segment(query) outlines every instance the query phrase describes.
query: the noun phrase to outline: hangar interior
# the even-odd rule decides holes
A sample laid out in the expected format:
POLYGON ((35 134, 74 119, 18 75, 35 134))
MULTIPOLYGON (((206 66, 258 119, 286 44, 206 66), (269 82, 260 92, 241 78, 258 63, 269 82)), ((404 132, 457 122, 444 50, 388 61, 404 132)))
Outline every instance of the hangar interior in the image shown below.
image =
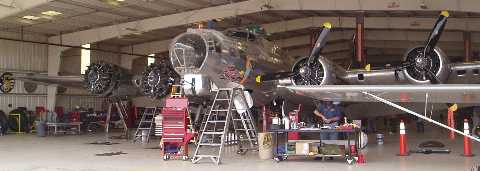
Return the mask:
POLYGON ((480 76, 480 1, 474 0, 233 0, 2 0, 0 7, 0 164, 4 170, 157 170, 169 169, 188 170, 194 169, 271 170, 309 169, 368 170, 380 169, 401 170, 480 170, 479 150, 480 122, 480 76), (209 146, 206 151, 216 154, 201 154, 200 146, 209 146), (343 154, 325 155, 329 148, 343 154), (324 135, 337 137, 324 139, 324 135))

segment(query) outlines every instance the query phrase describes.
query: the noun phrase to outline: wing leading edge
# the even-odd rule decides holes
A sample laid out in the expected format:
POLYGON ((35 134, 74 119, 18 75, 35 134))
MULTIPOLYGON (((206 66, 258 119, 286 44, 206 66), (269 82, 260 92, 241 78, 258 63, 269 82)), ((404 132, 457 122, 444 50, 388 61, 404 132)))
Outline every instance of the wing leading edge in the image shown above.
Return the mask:
POLYGON ((81 75, 75 76, 57 76, 37 75, 26 75, 24 76, 14 76, 14 79, 43 85, 49 85, 54 84, 67 87, 83 87, 83 78, 81 75))
POLYGON ((439 84, 437 85, 334 85, 312 86, 278 86, 280 87, 285 88, 296 94, 321 100, 339 101, 358 102, 376 102, 376 100, 364 94, 364 92, 371 93, 394 102, 425 102, 426 100, 430 103, 480 103, 480 84, 439 84))

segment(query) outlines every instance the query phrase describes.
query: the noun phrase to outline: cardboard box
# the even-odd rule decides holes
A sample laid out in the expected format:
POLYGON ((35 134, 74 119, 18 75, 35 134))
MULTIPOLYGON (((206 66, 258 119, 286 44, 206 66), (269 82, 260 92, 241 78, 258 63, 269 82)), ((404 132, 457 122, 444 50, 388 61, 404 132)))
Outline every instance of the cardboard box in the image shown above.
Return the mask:
POLYGON ((309 144, 311 143, 305 142, 297 142, 296 145, 296 154, 299 155, 305 155, 309 154, 310 150, 310 146, 309 144))
POLYGON ((317 155, 315 154, 319 154, 319 143, 310 143, 309 148, 309 149, 310 154, 317 155))

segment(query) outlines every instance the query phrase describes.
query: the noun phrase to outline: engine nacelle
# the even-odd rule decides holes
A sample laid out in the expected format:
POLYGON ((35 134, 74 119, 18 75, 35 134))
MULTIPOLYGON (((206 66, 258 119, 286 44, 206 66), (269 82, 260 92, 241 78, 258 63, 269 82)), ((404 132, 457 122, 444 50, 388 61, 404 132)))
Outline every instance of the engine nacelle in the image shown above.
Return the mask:
POLYGON ((330 61, 326 59, 322 56, 320 56, 317 63, 313 67, 310 74, 312 77, 308 78, 307 73, 307 65, 308 57, 305 57, 299 60, 293 65, 292 69, 293 75, 291 78, 292 83, 295 85, 323 85, 334 84, 337 80, 336 68, 330 61), (305 80, 307 79, 311 79, 310 81, 305 80))
POLYGON ((97 63, 93 63, 89 66, 84 75, 84 85, 89 92, 96 95, 104 96, 108 96, 112 94, 112 92, 120 86, 120 84, 126 80, 131 80, 131 75, 125 70, 115 65, 102 62, 97 63))
POLYGON ((143 94, 151 98, 159 99, 164 97, 171 93, 171 86, 179 76, 174 72, 169 63, 165 61, 160 62, 152 64, 146 68, 142 75, 140 87, 143 94))
POLYGON ((429 84, 430 80, 424 77, 422 73, 425 71, 419 70, 420 67, 424 67, 434 73, 437 78, 441 83, 447 80, 450 70, 448 58, 442 50, 438 48, 434 48, 434 53, 426 56, 426 58, 422 58, 424 51, 424 46, 419 46, 411 49, 404 55, 404 62, 411 64, 403 69, 403 72, 410 83, 417 84, 429 84))

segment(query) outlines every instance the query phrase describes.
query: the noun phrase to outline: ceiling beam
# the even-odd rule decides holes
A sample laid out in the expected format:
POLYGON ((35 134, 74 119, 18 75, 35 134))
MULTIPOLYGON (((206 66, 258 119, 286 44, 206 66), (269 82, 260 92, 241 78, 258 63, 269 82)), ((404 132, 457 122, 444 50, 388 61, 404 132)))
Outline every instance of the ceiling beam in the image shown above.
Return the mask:
POLYGON ((202 6, 208 6, 212 5, 212 3, 204 0, 185 0, 187 1, 191 3, 192 3, 202 6))
POLYGON ((188 9, 188 7, 176 4, 161 0, 155 0, 157 1, 152 1, 150 2, 156 4, 173 9, 176 9, 178 11, 183 11, 188 9))
MULTIPOLYGON (((384 46, 388 46, 386 42, 392 43, 393 42, 402 42, 410 46, 419 45, 423 45, 429 33, 425 31, 416 31, 394 30, 390 31, 386 30, 371 30, 366 32, 365 40, 368 41, 374 41, 378 42, 383 41, 384 46)), ((135 53, 139 53, 148 54, 168 51, 168 47, 171 41, 172 40, 160 40, 124 47, 123 49, 130 51, 133 49, 135 53)), ((272 41, 283 49, 287 49, 310 46, 310 35, 303 35, 272 41)), ((463 48, 463 44, 458 44, 464 42, 463 41, 462 32, 444 32, 439 42, 439 47, 446 48, 451 48, 452 45, 457 44, 454 48, 463 48)), ((345 31, 337 31, 329 33, 327 37, 327 42, 346 41, 351 40, 354 31, 350 30, 345 31)), ((472 35, 472 47, 476 47, 475 44, 480 45, 480 33, 472 35)), ((395 46, 399 46, 398 44, 394 44, 395 46)), ((365 45, 369 46, 368 42, 365 45)))
MULTIPOLYGON (((431 18, 411 18, 377 17, 372 18, 365 18, 366 38, 368 40, 395 40, 418 41, 425 41, 428 36, 430 30, 433 26, 435 19, 431 18), (410 23, 411 22, 423 23, 413 27, 405 23, 410 23), (421 31, 413 31, 417 29, 421 29, 421 31), (398 23, 395 19, 399 19, 398 23)), ((354 19, 350 17, 345 17, 339 18, 344 21, 339 22, 338 17, 307 17, 309 18, 296 19, 265 24, 262 25, 270 34, 274 34, 299 30, 311 29, 313 27, 318 28, 323 21, 335 21, 334 28, 341 29, 347 29, 343 31, 335 31, 329 34, 327 38, 330 40, 345 39, 352 39, 354 24, 354 19)), ((472 31, 476 30, 480 32, 480 19, 471 19, 467 22, 470 26, 466 27, 465 23, 461 23, 460 20, 468 20, 466 19, 450 18, 440 41, 463 41, 462 37, 463 33, 458 30, 461 27, 467 28, 472 31), (473 25, 479 25, 477 26, 473 27, 473 25)), ((297 46, 294 44, 302 44, 310 43, 310 35, 304 35, 286 39, 274 40, 279 44, 285 44, 284 47, 297 46), (294 43, 291 45, 288 43, 294 43)), ((480 42, 480 33, 473 33, 472 36, 472 42, 480 42)), ((146 49, 155 50, 150 48, 142 48, 141 46, 151 47, 148 42, 133 46, 140 49, 146 49)), ((148 53, 159 52, 169 50, 165 47, 157 47, 157 50, 152 52, 145 52, 148 53)), ((155 41, 151 44, 166 44, 155 41)), ((168 42, 171 40, 159 40, 159 42, 168 42)))
POLYGON ((51 0, 2 0, 0 4, 0 19, 8 17, 33 8, 47 3, 53 1, 51 0))
MULTIPOLYGON (((109 8, 98 6, 93 5, 83 2, 74 1, 68 0, 55 0, 58 2, 70 5, 79 6, 83 8, 86 8, 96 12, 101 12, 108 13, 113 15, 117 15, 122 17, 131 18, 131 17, 128 13, 116 11, 113 10, 113 8, 109 8)), ((90 12, 86 12, 88 13, 83 13, 75 16, 88 15, 92 13, 90 12)))
POLYGON ((59 43, 61 39, 64 44, 75 45, 79 45, 97 42, 128 34, 128 32, 124 31, 117 32, 122 29, 139 26, 144 32, 154 30, 184 25, 201 21, 204 21, 219 18, 247 14, 260 11, 258 10, 259 5, 257 0, 248 1, 224 5, 223 5, 184 12, 163 16, 150 18, 136 21, 129 22, 108 26, 90 29, 56 36, 49 37, 49 42, 59 43))
MULTIPOLYGON (((259 12, 266 9, 261 7, 269 7, 269 10, 322 10, 326 11, 337 10, 355 11, 362 10, 366 11, 371 10, 375 11, 382 10, 418 10, 427 11, 419 7, 418 0, 398 0, 399 6, 392 9, 389 5, 390 1, 382 1, 362 0, 357 3, 351 3, 354 1, 336 0, 323 1, 320 4, 318 0, 279 0, 266 2, 262 0, 251 0, 201 9, 169 15, 151 18, 109 26, 91 29, 62 35, 62 41, 67 44, 74 45, 79 45, 87 43, 92 43, 116 37, 127 33, 120 33, 113 31, 134 26, 135 25, 141 25, 144 31, 148 31, 183 25, 196 22, 205 21, 217 18, 222 18, 240 15, 244 15, 259 12)), ((429 6, 428 11, 437 11, 446 9, 454 11, 473 12, 480 12, 480 1, 476 0, 437 0, 434 5, 429 6)), ((60 36, 49 37, 49 41, 57 43, 60 41, 60 36)), ((475 27, 478 23, 468 28, 480 28, 480 27, 475 27)), ((282 26, 279 28, 286 28, 282 26)), ((314 25, 317 27, 320 25, 314 25)))
MULTIPOLYGON (((271 23, 262 25, 266 32, 271 34, 296 30, 311 28, 321 27, 324 22, 331 22, 334 28, 352 29, 356 27, 355 17, 306 17, 308 18, 303 18, 271 23)), ((424 18, 402 17, 365 17, 365 29, 394 29, 417 30, 431 30, 435 24, 436 18, 424 18)), ((446 31, 467 31, 480 32, 480 18, 449 18, 445 28, 446 31)))

